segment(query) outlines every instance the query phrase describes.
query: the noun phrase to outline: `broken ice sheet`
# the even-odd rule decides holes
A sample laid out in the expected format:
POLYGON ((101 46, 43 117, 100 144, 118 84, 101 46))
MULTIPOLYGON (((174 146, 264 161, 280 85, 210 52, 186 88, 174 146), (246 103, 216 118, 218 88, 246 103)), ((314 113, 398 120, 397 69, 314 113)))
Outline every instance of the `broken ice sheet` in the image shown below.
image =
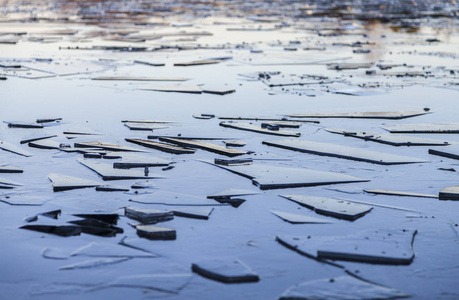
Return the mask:
POLYGON ((68 190, 81 188, 94 187, 104 184, 99 182, 82 178, 59 174, 53 173, 48 175, 48 177, 52 183, 53 189, 55 192, 68 190))
POLYGON ((33 155, 32 153, 19 147, 7 142, 0 140, 0 149, 14 153, 20 155, 24 156, 29 157, 33 155))
POLYGON ((443 123, 421 124, 405 124, 389 126, 382 126, 382 128, 392 133, 417 133, 434 134, 438 134, 445 133, 443 134, 454 133, 459 133, 459 123, 450 122, 452 123, 443 123))
POLYGON ((56 210, 40 213, 34 216, 30 217, 25 220, 28 222, 33 222, 37 220, 38 218, 38 216, 44 216, 53 219, 58 219, 62 212, 59 208, 58 210, 56 210))
POLYGON ((126 138, 126 141, 140 145, 146 147, 169 153, 178 154, 191 154, 195 153, 196 149, 189 149, 177 146, 170 145, 170 144, 140 139, 134 139, 126 138))
POLYGON ((459 200, 459 186, 452 186, 454 187, 449 187, 442 189, 439 193, 439 199, 442 200, 459 200))
POLYGON ((119 228, 107 223, 97 220, 88 218, 88 219, 69 221, 68 223, 74 224, 80 226, 83 232, 88 234, 100 236, 105 237, 113 237, 119 233, 123 233, 123 229, 119 228))
POLYGON ((108 265, 120 263, 132 259, 129 257, 122 257, 118 258, 109 258, 93 259, 75 263, 59 267, 59 270, 66 270, 83 269, 94 268, 103 266, 108 265))
POLYGON ((236 258, 231 259, 212 259, 206 260, 192 264, 192 271, 199 274, 204 277, 225 283, 241 283, 256 282, 260 280, 259 276, 252 270, 243 262, 236 258))
POLYGON ((54 149, 58 150, 69 149, 71 148, 69 144, 65 143, 62 143, 52 139, 39 139, 41 140, 32 141, 28 143, 29 147, 37 148, 42 149, 54 149))
POLYGON ((114 81, 186 81, 190 79, 191 78, 170 77, 144 77, 124 76, 98 76, 100 77, 95 77, 91 79, 93 80, 114 81))
POLYGON ((235 129, 254 132, 259 133, 272 135, 285 136, 298 137, 302 134, 299 132, 297 132, 285 130, 271 130, 263 128, 261 128, 261 126, 254 125, 250 123, 237 122, 233 122, 229 121, 231 122, 222 122, 219 124, 220 126, 235 129))
POLYGON ((222 142, 226 145, 224 146, 231 147, 242 147, 246 145, 246 143, 241 141, 235 141, 231 140, 229 141, 224 141, 222 142))
POLYGON ((314 299, 318 300, 335 299, 352 299, 354 300, 387 299, 406 298, 410 296, 398 290, 382 286, 358 278, 353 276, 346 275, 344 276, 308 281, 291 287, 286 290, 278 300, 299 300, 314 299))
POLYGON ((116 244, 102 243, 97 242, 93 242, 89 244, 78 249, 71 253, 71 256, 76 256, 99 257, 119 257, 142 258, 153 258, 157 256, 143 251, 142 251, 116 244))
POLYGON ((23 169, 22 169, 15 167, 8 166, 4 165, 5 166, 0 166, 0 173, 23 173, 23 169))
POLYGON ((349 130, 338 129, 334 129, 326 128, 325 130, 331 133, 341 134, 345 136, 357 138, 362 139, 366 141, 371 141, 394 146, 442 146, 449 145, 449 143, 445 141, 433 139, 414 137, 405 135, 383 134, 371 132, 361 132, 349 130))
POLYGON ((42 124, 38 123, 30 123, 18 121, 4 121, 4 123, 8 124, 8 127, 13 128, 23 128, 36 129, 40 129, 44 127, 42 124))
POLYGON ((165 177, 143 171, 145 170, 131 169, 114 169, 112 164, 96 161, 89 159, 79 159, 78 161, 82 164, 95 172, 103 178, 103 180, 114 180, 137 179, 144 179, 163 178, 165 177))
POLYGON ((139 88, 139 90, 155 91, 162 92, 175 92, 182 93, 201 94, 202 90, 199 86, 195 85, 169 85, 167 86, 157 86, 149 87, 139 88))
POLYGON ((380 152, 332 144, 326 143, 314 142, 302 140, 277 140, 275 141, 263 141, 262 143, 269 146, 273 146, 286 149, 318 155, 335 157, 340 158, 371 163, 385 165, 407 164, 414 163, 425 163, 429 161, 425 160, 419 159, 409 157, 380 152))
POLYGON ((289 114, 285 115, 289 117, 300 118, 353 118, 376 119, 395 119, 393 120, 408 118, 422 115, 431 113, 429 110, 425 111, 424 109, 419 111, 391 111, 369 112, 361 112, 339 113, 321 113, 289 114))
POLYGON ((247 152, 233 149, 229 149, 225 147, 206 142, 189 140, 184 140, 177 138, 159 138, 160 141, 178 145, 184 147, 196 148, 223 155, 231 157, 247 154, 247 152))
POLYGON ((48 259, 65 260, 69 258, 70 256, 70 252, 65 251, 59 248, 44 248, 41 253, 43 257, 48 259))
POLYGON ((161 158, 155 157, 150 154, 139 153, 121 152, 110 152, 101 157, 105 159, 111 159, 107 161, 114 161, 113 167, 119 169, 137 168, 150 167, 164 167, 169 165, 174 162, 167 160, 161 158))
POLYGON ((322 260, 331 260, 350 261, 364 263, 398 265, 407 265, 411 264, 414 258, 413 243, 417 230, 382 229, 364 231, 344 236, 277 236, 277 241, 286 247, 310 258, 322 260))
POLYGON ((208 220, 210 216, 214 209, 213 207, 190 207, 170 206, 166 208, 172 212, 173 212, 174 216, 181 217, 197 219, 208 220))
POLYGON ((214 116, 216 115, 210 114, 193 114, 192 116, 197 119, 201 119, 208 120, 216 117, 214 116))
POLYGON ((371 206, 351 202, 332 198, 318 197, 314 196, 296 195, 279 195, 282 197, 295 202, 301 205, 313 210, 317 213, 327 216, 353 221, 359 218, 364 216, 372 210, 371 206))
POLYGON ((431 198, 438 198, 438 196, 436 195, 426 194, 407 192, 399 191, 395 191, 376 189, 365 189, 364 191, 368 193, 385 195, 402 196, 412 197, 431 198))
POLYGON ((92 129, 85 127, 81 126, 77 126, 63 132, 63 134, 68 135, 73 135, 77 136, 84 135, 101 135, 101 133, 92 129))
POLYGON ((320 171, 302 168, 293 168, 274 166, 270 165, 256 164, 236 166, 224 166, 215 164, 210 161, 201 160, 204 162, 229 171, 241 176, 251 179, 254 185, 258 186, 261 190, 269 189, 288 188, 312 186, 334 184, 341 183, 362 182, 369 181, 369 180, 347 175, 336 173, 320 171))
POLYGON ((20 142, 20 144, 23 144, 36 141, 50 138, 57 137, 57 135, 50 135, 36 134, 32 134, 34 135, 29 135, 23 138, 20 142))
POLYGON ((86 219, 91 219, 100 221, 106 223, 114 225, 116 225, 119 218, 119 215, 117 214, 73 214, 73 216, 75 216, 86 219))
POLYGON ((113 192, 120 191, 127 192, 131 189, 120 186, 108 185, 101 185, 96 187, 96 191, 109 192, 113 192))
POLYGON ((275 210, 271 210, 271 214, 272 213, 280 218, 285 221, 294 224, 324 224, 333 223, 335 222, 331 221, 324 219, 316 218, 304 215, 296 214, 285 212, 275 210))
POLYGON ((4 178, 0 178, 0 185, 4 185, 14 187, 23 186, 23 184, 9 179, 4 178))

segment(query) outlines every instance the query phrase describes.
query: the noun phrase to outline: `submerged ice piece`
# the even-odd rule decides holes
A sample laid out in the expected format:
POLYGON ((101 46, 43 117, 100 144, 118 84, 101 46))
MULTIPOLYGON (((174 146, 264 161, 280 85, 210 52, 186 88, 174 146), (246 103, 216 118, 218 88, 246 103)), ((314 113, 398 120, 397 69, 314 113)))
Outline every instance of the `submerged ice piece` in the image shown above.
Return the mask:
POLYGON ((165 178, 158 175, 148 173, 143 170, 135 169, 114 169, 112 164, 105 163, 88 159, 79 159, 78 161, 101 176, 105 180, 113 180, 136 179, 142 179, 165 178))
POLYGON ((409 164, 410 163, 424 163, 429 161, 419 159, 386 153, 367 150, 356 148, 325 143, 313 142, 301 140, 278 140, 276 141, 263 141, 263 144, 291 150, 323 156, 328 156, 377 164, 384 165, 409 164))
POLYGON ((350 261, 364 263, 398 265, 407 265, 411 264, 415 256, 412 246, 417 230, 397 230, 393 229, 389 230, 375 230, 365 231, 345 236, 277 236, 277 241, 286 247, 310 258, 321 260, 329 260, 350 261))
POLYGON ((259 281, 259 276, 253 271, 244 263, 238 259, 211 259, 192 264, 192 271, 199 274, 204 277, 225 283, 240 283, 255 282, 259 281))
POLYGON ((168 86, 156 86, 152 87, 138 88, 141 90, 147 90, 163 92, 173 92, 184 93, 201 94, 202 90, 199 86, 195 85, 170 85, 168 86))
POLYGON ((156 255, 130 247, 126 247, 122 245, 106 243, 93 242, 89 244, 78 249, 71 253, 71 256, 101 257, 120 257, 143 258, 152 258, 157 257, 156 255))
POLYGON ((246 154, 248 152, 228 148, 210 143, 199 141, 188 140, 184 140, 177 138, 159 138, 159 140, 165 142, 178 145, 184 147, 196 148, 201 149, 219 154, 231 157, 242 155, 246 154))
POLYGON ((323 113, 301 114, 290 114, 286 115, 287 117, 302 118, 353 118, 376 119, 395 119, 393 120, 408 118, 422 115, 432 113, 429 111, 421 110, 419 111, 394 111, 372 112, 362 112, 340 113, 323 113))
POLYGON ((140 209, 128 207, 125 207, 125 213, 126 217, 136 220, 144 224, 155 224, 159 222, 169 221, 173 219, 173 212, 169 211, 164 211, 152 209, 140 209))
POLYGON ((146 147, 151 148, 165 152, 169 153, 178 154, 192 154, 197 150, 184 148, 183 147, 173 146, 169 144, 140 139, 136 139, 126 138, 125 140, 129 142, 133 143, 146 147))
POLYGON ((97 148, 105 150, 114 151, 118 151, 139 152, 147 152, 146 150, 138 149, 124 146, 107 143, 103 142, 96 141, 92 142, 82 142, 76 143, 73 145, 77 148, 97 148))
POLYGON ((305 300, 310 299, 319 300, 338 299, 369 300, 393 299, 410 297, 409 295, 405 294, 398 290, 386 287, 362 280, 352 276, 345 275, 345 276, 308 281, 289 288, 283 293, 279 300, 305 300))
POLYGON ((317 213, 323 215, 351 221, 353 221, 365 215, 372 210, 372 207, 368 205, 360 204, 338 199, 321 197, 312 196, 296 195, 279 195, 282 197, 295 202, 301 205, 313 210, 317 213))
POLYGON ((285 212, 273 210, 271 210, 271 214, 272 213, 283 220, 290 223, 295 224, 323 224, 332 223, 334 222, 324 219, 316 218, 304 215, 296 214, 285 212))
POLYGON ((320 171, 302 168, 292 168, 257 164, 234 166, 224 166, 215 164, 210 161, 202 161, 204 162, 227 170, 241 176, 251 179, 253 184, 264 190, 269 189, 288 188, 312 186, 356 182, 365 182, 369 180, 347 175, 336 173, 320 171))
POLYGON ((102 183, 95 181, 76 177, 59 174, 53 173, 48 175, 48 177, 52 183, 53 189, 55 192, 68 190, 81 188, 94 187, 102 185, 102 183))
POLYGON ((342 135, 379 143, 395 146, 442 146, 449 145, 449 142, 434 139, 422 138, 404 135, 382 134, 378 133, 366 132, 359 132, 350 130, 336 129, 331 129, 327 128, 325 130, 331 133, 342 134, 342 135))
POLYGON ((167 126, 161 125, 153 123, 149 123, 129 122, 124 122, 124 125, 130 129, 130 130, 139 131, 153 131, 159 129, 165 129, 169 127, 167 126))
POLYGON ((459 123, 433 123, 431 124, 405 124, 390 126, 382 126, 382 128, 392 133, 423 133, 427 134, 432 133, 432 134, 449 133, 455 133, 455 134, 459 133, 459 123))
POLYGON ((36 129, 40 129, 44 127, 42 124, 38 123, 30 123, 18 121, 4 121, 4 123, 7 123, 9 128, 23 128, 36 129))
POLYGON ((4 166, 0 166, 0 173, 23 173, 23 169, 22 169, 15 167, 4 166))
POLYGON ((298 137, 302 134, 299 132, 290 131, 286 130, 269 130, 271 129, 262 128, 261 126, 257 126, 250 123, 237 122, 233 122, 229 121, 231 122, 222 122, 219 124, 220 126, 230 128, 259 133, 265 134, 283 136, 298 137))

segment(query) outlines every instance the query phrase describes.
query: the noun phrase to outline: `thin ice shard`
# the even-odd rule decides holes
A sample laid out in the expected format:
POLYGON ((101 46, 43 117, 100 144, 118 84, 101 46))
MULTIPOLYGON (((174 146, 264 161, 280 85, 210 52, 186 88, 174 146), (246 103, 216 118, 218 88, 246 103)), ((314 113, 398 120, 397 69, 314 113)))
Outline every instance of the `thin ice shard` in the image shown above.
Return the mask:
POLYGON ((112 164, 105 163, 97 161, 94 161, 90 159, 79 159, 78 161, 82 164, 95 172, 101 176, 105 180, 114 180, 137 179, 143 179, 164 178, 164 177, 146 172, 144 170, 132 169, 114 169, 112 164))
POLYGON ((313 142, 302 140, 278 140, 276 141, 264 141, 263 144, 296 151, 323 156, 328 156, 352 160, 384 165, 410 164, 411 163, 425 163, 429 161, 425 160, 419 159, 409 157, 380 152, 373 151, 357 148, 325 143, 313 142))
POLYGON ((149 140, 137 139, 126 138, 126 141, 140 145, 146 147, 151 148, 165 152, 169 153, 178 154, 191 154, 195 153, 196 150, 175 146, 165 143, 150 141, 149 140))
POLYGON ((160 141, 178 145, 184 147, 196 148, 201 149, 223 155, 231 157, 247 154, 247 152, 228 148, 210 143, 200 141, 184 140, 177 138, 159 138, 160 141))
POLYGON ((321 113, 299 114, 291 114, 285 115, 289 117, 300 118, 353 118, 376 119, 393 119, 395 120, 407 118, 423 115, 431 113, 430 111, 419 110, 421 111, 392 111, 370 112, 361 112, 339 113, 321 113))
POLYGON ((438 198, 438 196, 437 195, 425 194, 408 192, 396 191, 385 190, 377 189, 365 189, 364 191, 368 193, 385 195, 402 196, 412 197, 431 198, 438 198))

